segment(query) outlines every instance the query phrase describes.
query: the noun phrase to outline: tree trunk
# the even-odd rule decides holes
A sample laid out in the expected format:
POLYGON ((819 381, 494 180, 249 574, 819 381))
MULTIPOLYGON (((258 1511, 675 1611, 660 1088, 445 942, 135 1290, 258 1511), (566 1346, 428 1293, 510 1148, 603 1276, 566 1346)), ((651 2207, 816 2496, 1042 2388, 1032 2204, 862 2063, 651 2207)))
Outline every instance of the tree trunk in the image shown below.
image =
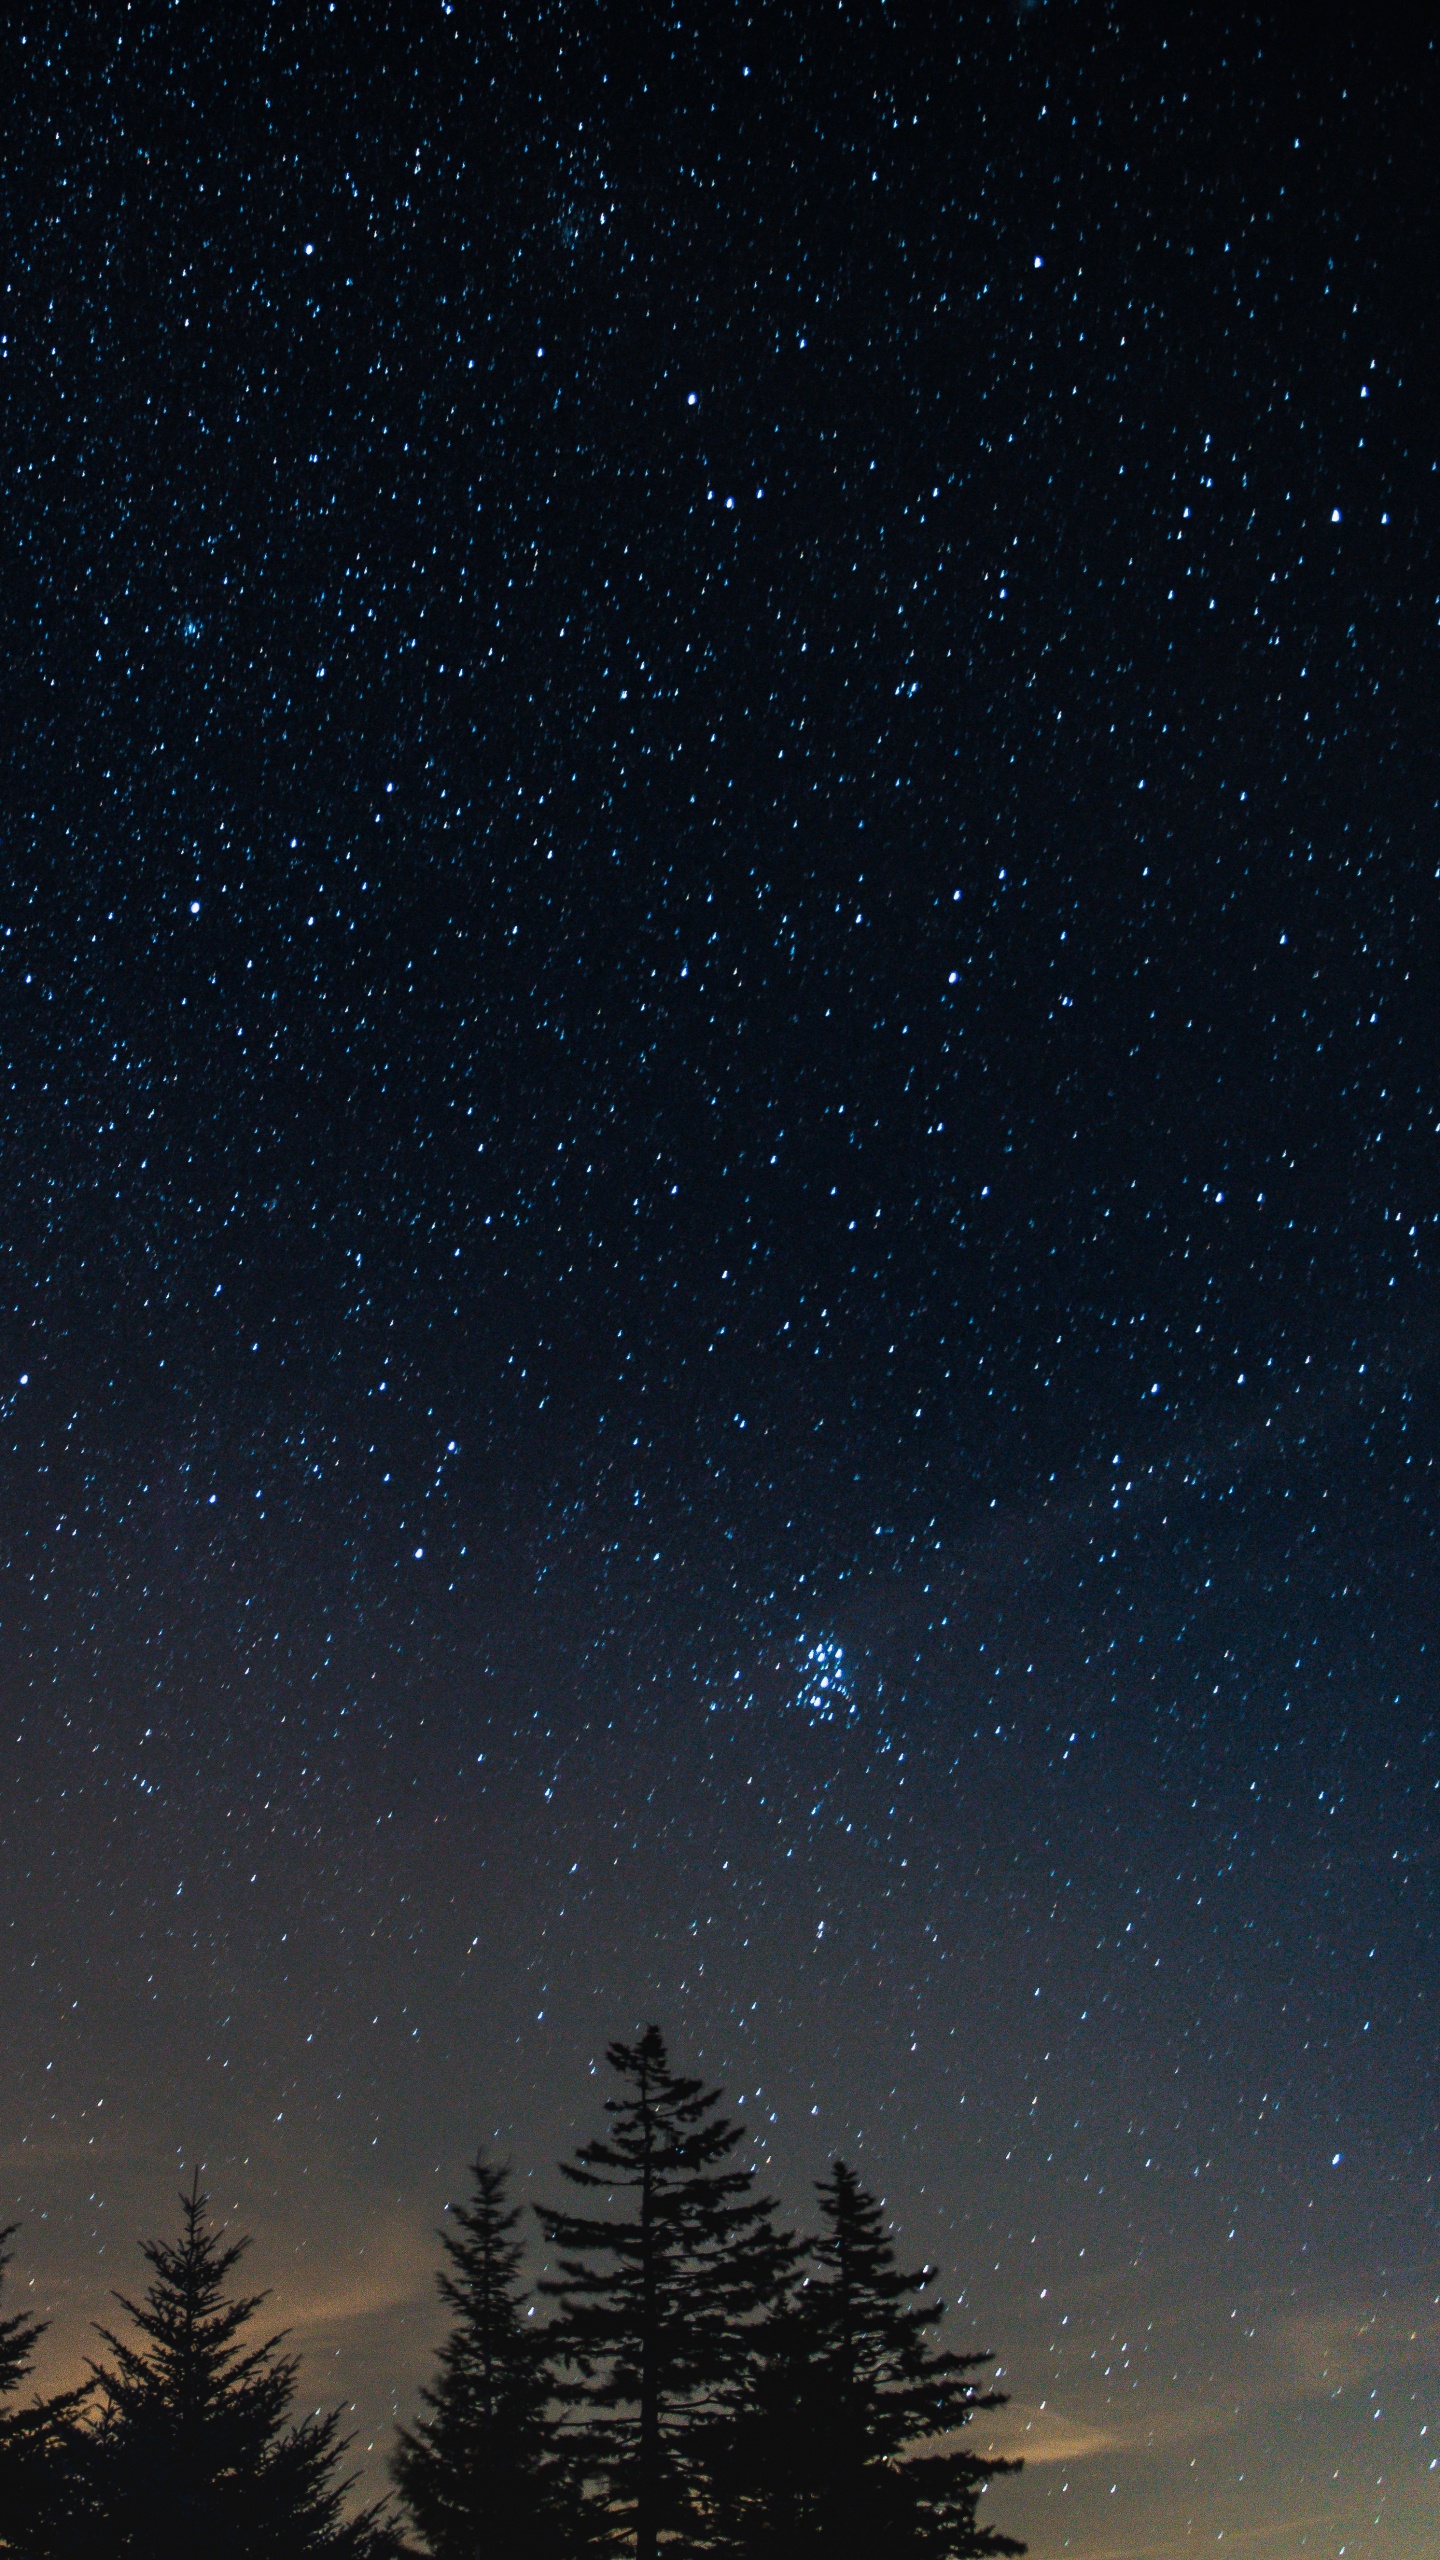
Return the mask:
POLYGON ((656 2560, 658 2537, 658 2504, 660 2457, 659 2432, 659 2313, 653 2206, 652 2140, 647 2108, 641 2204, 642 2332, 639 2426, 639 2468, 636 2529, 636 2560, 656 2560))

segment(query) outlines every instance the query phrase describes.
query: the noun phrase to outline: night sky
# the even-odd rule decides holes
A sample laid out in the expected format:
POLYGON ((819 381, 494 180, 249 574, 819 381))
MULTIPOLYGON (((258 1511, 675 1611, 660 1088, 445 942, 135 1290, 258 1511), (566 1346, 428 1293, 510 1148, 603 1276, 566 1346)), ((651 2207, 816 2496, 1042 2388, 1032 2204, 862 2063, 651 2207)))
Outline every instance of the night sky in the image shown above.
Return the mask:
POLYGON ((552 2195, 555 2155, 596 2128, 606 2040, 653 2017, 741 2106, 792 2212, 837 2149, 886 2195, 908 2252, 942 2262, 956 2343, 996 2349, 1012 2399, 993 2441, 1028 2457, 992 2515, 1044 2554, 1420 2557, 1440 2532, 1440 2213, 1436 2014, 1440 1026, 1437 1022, 1437 57, 1419 16, 1103 6, 453 7, 57 10, 7 24, 0 187, 4 570, 0 926, 0 2219, 22 2221, 10 2301, 49 2313, 45 2379, 66 2375, 196 2160, 303 2348, 315 2400, 350 2399, 375 2477, 437 2337, 433 2227, 481 2138, 552 2195))

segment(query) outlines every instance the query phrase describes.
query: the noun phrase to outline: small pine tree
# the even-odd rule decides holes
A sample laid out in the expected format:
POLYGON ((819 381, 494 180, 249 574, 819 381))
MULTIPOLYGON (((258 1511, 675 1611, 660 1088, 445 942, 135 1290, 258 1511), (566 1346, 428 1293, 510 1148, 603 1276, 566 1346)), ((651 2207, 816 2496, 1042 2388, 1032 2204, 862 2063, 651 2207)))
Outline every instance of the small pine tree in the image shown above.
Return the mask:
POLYGON ((900 2270, 881 2207, 843 2160, 817 2186, 823 2230, 813 2249, 817 2265, 789 2344, 803 2359, 798 2374, 791 2363, 791 2425, 783 2484, 792 2547, 806 2541, 834 2560, 867 2560, 876 2549, 921 2560, 976 2560, 983 2554, 1020 2555, 1026 2546, 979 2524, 978 2501, 992 2477, 1020 2470, 1019 2462, 988 2459, 947 2441, 979 2412, 1004 2405, 1005 2393, 981 2389, 972 2377, 993 2360, 988 2353, 944 2351, 931 2341, 945 2305, 929 2295, 936 2269, 900 2270), (795 2477, 796 2451, 802 2452, 806 2480, 795 2477))
POLYGON ((117 2295, 140 2335, 136 2344, 99 2329, 112 2361, 91 2367, 100 2412, 86 2442, 88 2503, 95 2525, 92 2548, 113 2560, 281 2560, 367 2560, 375 2547, 374 2516, 343 2517, 344 2483, 335 2477, 343 2449, 336 2412, 291 2422, 298 2368, 278 2335, 251 2345, 243 2337, 265 2296, 227 2298, 228 2281, 250 2245, 243 2238, 226 2243, 209 2227, 197 2178, 182 2205, 180 2241, 145 2243, 142 2252, 154 2275, 141 2305, 117 2295))
POLYGON ((622 2091, 606 2101, 609 2137, 585 2144, 561 2172, 576 2188, 627 2199, 630 2210, 600 2215, 538 2207, 547 2240, 558 2253, 559 2272, 540 2286, 559 2305, 552 2339, 574 2377, 562 2390, 577 2415, 573 2441, 589 2490, 585 2514, 599 2542, 633 2547, 637 2560, 653 2560, 662 2541, 698 2532, 710 2443, 748 2330, 772 2283, 776 2244, 771 2203, 754 2197, 754 2171, 729 2165, 744 2131, 718 2114, 719 2092, 672 2071, 663 2037, 653 2024, 635 2045, 612 2044, 607 2057, 622 2091))
POLYGON ((538 2332, 519 2276, 524 2250, 514 2236, 520 2212, 508 2202, 508 2172, 481 2157, 472 2164, 472 2201, 452 2208, 453 2226, 439 2234, 447 2262, 435 2281, 455 2323, 439 2352, 437 2381, 420 2393, 427 2415, 401 2434, 391 2469, 405 2506, 434 2560, 509 2560, 513 2553, 540 2560, 560 2547, 561 2478, 549 2408, 552 2392, 543 2332, 538 2332))

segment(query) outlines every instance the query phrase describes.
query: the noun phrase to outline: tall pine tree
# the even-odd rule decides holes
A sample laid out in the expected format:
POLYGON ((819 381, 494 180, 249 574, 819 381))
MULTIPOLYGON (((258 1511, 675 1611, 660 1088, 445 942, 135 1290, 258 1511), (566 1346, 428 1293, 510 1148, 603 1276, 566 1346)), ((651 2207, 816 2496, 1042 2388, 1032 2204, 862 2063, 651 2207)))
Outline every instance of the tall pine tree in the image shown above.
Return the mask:
POLYGON ((436 2278, 440 2297, 455 2318, 439 2353, 437 2380, 420 2394, 426 2413, 412 2429, 402 2429, 391 2470, 406 2507, 434 2560, 546 2560, 561 2549, 564 2481, 550 2410, 552 2387, 543 2333, 531 2315, 520 2273, 524 2250, 514 2235, 521 2216, 509 2202, 506 2170, 477 2157, 471 2170, 472 2200, 452 2209, 453 2228, 439 2233, 447 2262, 436 2278))
POLYGON ((547 2240, 558 2255, 558 2272, 540 2287, 557 2304, 553 2338, 573 2377, 564 2391, 573 2409, 576 2451, 590 2486, 586 2515, 598 2539, 654 2560, 662 2542, 702 2539, 708 2450, 755 2315, 774 2285, 778 2241, 770 2201, 755 2197, 753 2170, 732 2165, 744 2129, 719 2115, 720 2092, 672 2071, 664 2039, 652 2024, 636 2044, 613 2043, 607 2057, 622 2086, 606 2103, 609 2134, 582 2147, 561 2172, 578 2190, 616 2200, 617 2211, 587 2212, 538 2207, 547 2240))
POLYGON ((901 2270, 880 2203, 842 2160, 817 2187, 823 2229, 813 2248, 816 2266, 788 2338, 789 2373, 782 2353, 772 2391, 790 2395, 785 2443, 769 2448, 776 2463, 768 2524, 753 2541, 773 2545, 777 2520, 791 2551, 807 2546, 833 2560, 866 2560, 883 2548, 889 2560, 978 2560, 978 2554, 1021 2554, 1025 2546, 980 2524, 978 2504, 991 2478, 1020 2469, 1020 2463, 982 2457, 952 2440, 978 2413, 1004 2405, 1005 2393, 981 2387, 974 2376, 994 2359, 987 2353, 946 2351, 932 2341, 945 2305, 931 2295, 936 2269, 901 2270))
POLYGON ((373 2517, 344 2518, 344 2482, 335 2477, 343 2452, 337 2413, 292 2420, 298 2368, 278 2335, 250 2344, 244 2336, 265 2298, 229 2295, 229 2281, 249 2245, 244 2239, 225 2242, 209 2226, 198 2179, 183 2198, 179 2242, 149 2241, 142 2249, 153 2276, 142 2304, 117 2296, 139 2334, 133 2343, 100 2329, 111 2360, 92 2369, 99 2411, 87 2444, 87 2499, 94 2525, 90 2547, 110 2560, 287 2560, 366 2560, 376 2547, 373 2517))

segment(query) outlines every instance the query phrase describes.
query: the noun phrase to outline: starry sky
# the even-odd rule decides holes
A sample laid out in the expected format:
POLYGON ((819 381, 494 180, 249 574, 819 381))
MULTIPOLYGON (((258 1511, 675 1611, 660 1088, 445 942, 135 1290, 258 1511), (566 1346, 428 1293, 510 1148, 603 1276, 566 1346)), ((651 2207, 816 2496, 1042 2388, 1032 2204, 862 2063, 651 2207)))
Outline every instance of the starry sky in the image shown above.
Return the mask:
POLYGON ((0 898, 0 2220, 21 2220, 13 2296, 48 2313, 45 2377, 64 2376, 193 2161, 244 2226, 318 2398, 350 2399, 375 2477, 436 2337, 432 2228, 478 2139, 498 2141, 533 2194, 596 2120, 603 2043, 652 2016, 729 2090, 791 2208, 842 2149, 946 2276, 956 2342, 994 2347, 1012 2397, 994 2442, 1028 2457, 994 2521, 1074 2560, 1219 2550, 1420 2560, 1440 2525, 1440 2217, 1436 2045, 1437 799, 1436 52, 1418 17, 1128 5, 536 6, 206 11, 19 11, 4 33, 0 334, 5 552, 0 898))

